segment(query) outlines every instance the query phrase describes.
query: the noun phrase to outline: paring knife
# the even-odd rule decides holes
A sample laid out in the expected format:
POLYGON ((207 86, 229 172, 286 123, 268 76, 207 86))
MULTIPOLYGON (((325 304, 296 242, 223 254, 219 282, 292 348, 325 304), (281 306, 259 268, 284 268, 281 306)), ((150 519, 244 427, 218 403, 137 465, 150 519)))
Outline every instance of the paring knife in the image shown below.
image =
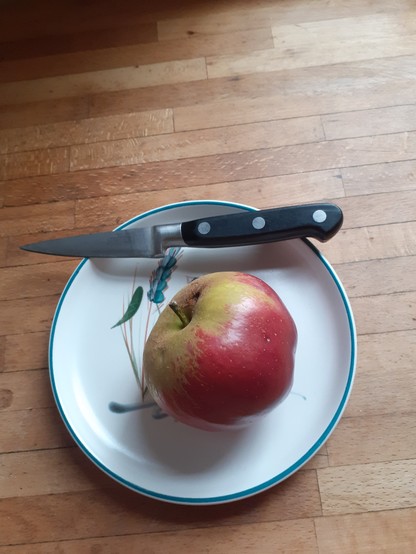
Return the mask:
POLYGON ((343 216, 341 209, 336 205, 328 203, 319 203, 255 211, 246 211, 226 215, 214 216, 183 222, 109 232, 81 235, 39 242, 20 246, 24 250, 47 254, 76 257, 111 258, 130 258, 134 257, 153 258, 163 257, 167 248, 175 246, 184 246, 200 248, 214 248, 249 245, 272 242, 296 238, 312 237, 324 242, 333 237, 342 226, 343 216))

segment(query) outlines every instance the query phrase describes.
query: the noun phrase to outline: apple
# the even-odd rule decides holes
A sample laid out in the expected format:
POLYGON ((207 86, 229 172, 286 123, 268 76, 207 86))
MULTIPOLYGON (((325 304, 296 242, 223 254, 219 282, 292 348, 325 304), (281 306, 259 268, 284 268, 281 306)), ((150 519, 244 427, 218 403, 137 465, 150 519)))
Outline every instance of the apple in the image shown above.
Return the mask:
POLYGON ((216 272, 197 278, 177 293, 170 304, 161 313, 146 342, 143 355, 143 372, 149 391, 160 408, 180 422, 205 430, 217 430, 234 429, 245 427, 275 407, 290 391, 293 379, 297 332, 294 321, 280 298, 272 288, 258 277, 240 272, 216 272))

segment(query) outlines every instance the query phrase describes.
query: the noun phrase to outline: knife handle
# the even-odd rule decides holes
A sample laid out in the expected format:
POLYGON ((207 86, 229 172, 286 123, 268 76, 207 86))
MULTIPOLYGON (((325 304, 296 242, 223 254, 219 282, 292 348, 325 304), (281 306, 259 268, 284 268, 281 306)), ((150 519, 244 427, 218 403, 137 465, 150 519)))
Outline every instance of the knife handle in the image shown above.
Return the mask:
POLYGON ((343 214, 338 206, 328 203, 318 203, 263 210, 209 217, 182 223, 181 229, 184 242, 189 246, 196 247, 217 247, 238 246, 279 241, 288 239, 308 237, 315 238, 323 243, 333 237, 342 226, 343 214))

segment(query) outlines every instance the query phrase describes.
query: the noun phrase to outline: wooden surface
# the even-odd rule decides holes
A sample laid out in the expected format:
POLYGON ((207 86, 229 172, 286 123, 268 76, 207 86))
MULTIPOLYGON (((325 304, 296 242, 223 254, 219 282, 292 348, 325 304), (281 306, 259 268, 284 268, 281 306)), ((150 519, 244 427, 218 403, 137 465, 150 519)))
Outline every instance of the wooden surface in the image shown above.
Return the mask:
POLYGON ((0 554, 158 552, 223 553, 416 553, 416 4, 411 0, 186 0, 58 2, 14 0, 0 2, 0 545, 0 554), (211 198, 243 202, 259 208, 322 200, 335 200, 345 212, 343 231, 321 248, 342 279, 352 302, 359 338, 358 371, 352 395, 341 422, 322 450, 300 471, 280 485, 254 497, 227 505, 204 507, 175 506, 142 497, 117 485, 99 471, 75 446, 58 415, 50 390, 47 366, 48 331, 58 298, 77 261, 20 252, 19 244, 48 237, 109 229, 144 210, 174 201, 211 198))

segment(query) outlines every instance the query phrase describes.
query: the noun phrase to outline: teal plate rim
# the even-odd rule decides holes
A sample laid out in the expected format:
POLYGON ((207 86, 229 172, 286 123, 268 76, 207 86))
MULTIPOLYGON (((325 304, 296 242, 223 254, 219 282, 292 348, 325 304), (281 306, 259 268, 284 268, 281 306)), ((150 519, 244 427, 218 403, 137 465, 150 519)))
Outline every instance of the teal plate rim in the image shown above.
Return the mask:
MULTIPOLYGON (((53 395, 61 417, 75 442, 82 451, 93 463, 114 480, 130 489, 149 497, 168 502, 179 504, 198 505, 219 504, 243 499, 262 492, 283 481, 300 469, 324 444, 336 426, 345 408, 352 389, 356 368, 357 341, 355 324, 351 306, 341 281, 330 264, 315 245, 306 239, 302 239, 318 257, 325 267, 336 284, 344 305, 348 319, 351 344, 350 365, 345 390, 339 405, 327 427, 316 442, 308 450, 303 456, 285 470, 272 478, 253 487, 228 495, 199 498, 174 496, 156 492, 137 485, 125 479, 110 469, 91 453, 86 446, 79 439, 76 432, 69 423, 59 397, 55 382, 55 370, 53 364, 53 358, 54 338, 57 324, 62 306, 69 289, 88 258, 84 258, 75 269, 68 281, 57 304, 51 327, 48 354, 50 379, 53 395)), ((238 208, 249 211, 256 211, 256 208, 243 204, 218 200, 197 200, 172 203, 147 211, 125 222, 114 230, 118 231, 148 216, 172 209, 195 205, 218 205, 238 208)))

